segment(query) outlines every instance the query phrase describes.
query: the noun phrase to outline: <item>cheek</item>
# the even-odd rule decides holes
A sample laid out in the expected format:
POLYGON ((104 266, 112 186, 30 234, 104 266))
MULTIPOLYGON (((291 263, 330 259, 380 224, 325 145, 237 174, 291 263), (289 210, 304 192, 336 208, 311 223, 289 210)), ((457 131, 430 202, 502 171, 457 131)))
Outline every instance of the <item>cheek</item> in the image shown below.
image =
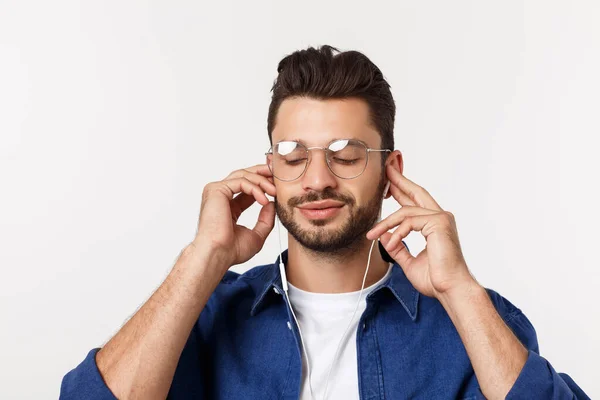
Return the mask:
POLYGON ((355 200, 357 206, 362 207, 372 202, 374 196, 379 196, 378 189, 381 177, 378 175, 374 174, 367 176, 359 182, 357 182, 357 187, 361 187, 361 191, 355 191, 355 200))
POLYGON ((289 199, 294 196, 292 189, 288 187, 286 187, 286 185, 282 183, 276 183, 275 185, 277 193, 276 199, 279 204, 287 208, 289 199))

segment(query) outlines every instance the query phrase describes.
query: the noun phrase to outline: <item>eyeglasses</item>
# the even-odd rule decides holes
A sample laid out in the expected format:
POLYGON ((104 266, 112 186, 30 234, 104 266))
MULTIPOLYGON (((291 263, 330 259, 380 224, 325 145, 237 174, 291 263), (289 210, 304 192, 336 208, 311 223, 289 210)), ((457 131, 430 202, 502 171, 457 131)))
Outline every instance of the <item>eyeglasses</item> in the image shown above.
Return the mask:
POLYGON ((368 148, 364 142, 356 139, 339 139, 332 142, 326 147, 307 147, 301 143, 294 141, 283 141, 279 142, 270 148, 265 154, 267 158, 267 164, 273 176, 282 181, 292 181, 302 176, 308 166, 309 158, 309 150, 317 149, 325 151, 327 164, 331 172, 338 177, 344 179, 352 179, 357 177, 363 173, 367 165, 370 152, 391 152, 391 149, 376 149, 368 148))

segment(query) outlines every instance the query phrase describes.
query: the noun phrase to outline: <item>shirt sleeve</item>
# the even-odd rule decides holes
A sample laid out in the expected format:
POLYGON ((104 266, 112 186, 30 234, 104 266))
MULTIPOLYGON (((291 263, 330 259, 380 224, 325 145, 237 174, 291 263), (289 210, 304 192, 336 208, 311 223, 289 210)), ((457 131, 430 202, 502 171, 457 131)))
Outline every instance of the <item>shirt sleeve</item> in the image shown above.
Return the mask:
MULTIPOLYGON (((205 349, 201 348, 197 332, 197 323, 192 330, 181 355, 167 396, 168 400, 185 399, 203 399, 204 387, 204 370, 202 369, 201 358, 205 349)), ((75 368, 66 374, 61 383, 60 400, 82 399, 91 400, 117 400, 117 398, 111 391, 103 379, 95 361, 95 355, 101 348, 94 348, 89 352, 84 360, 75 368)))
POLYGON ((96 363, 95 357, 100 348, 95 348, 90 350, 84 360, 76 367, 67 373, 63 378, 61 385, 60 395, 59 400, 83 399, 96 400, 118 400, 105 383, 101 375, 96 363))
MULTIPOLYGON (((206 384, 210 369, 206 366, 206 361, 211 354, 211 349, 206 344, 204 338, 207 332, 211 330, 215 316, 213 309, 218 301, 213 292, 192 329, 180 356, 167 396, 167 400, 192 399, 205 399, 207 391, 206 384)), ((100 348, 95 348, 90 351, 82 362, 63 377, 60 393, 60 400, 82 399, 91 400, 118 400, 106 384, 98 368, 95 357, 100 348)), ((235 277, 234 272, 228 271, 226 277, 235 277)))
POLYGON ((532 324, 522 311, 516 307, 507 300, 495 292, 488 290, 492 301, 507 324, 528 350, 528 358, 512 388, 506 396, 506 400, 520 399, 545 400, 550 399, 554 400, 563 399, 590 399, 567 373, 557 373, 551 364, 539 354, 539 346, 536 332, 532 324))

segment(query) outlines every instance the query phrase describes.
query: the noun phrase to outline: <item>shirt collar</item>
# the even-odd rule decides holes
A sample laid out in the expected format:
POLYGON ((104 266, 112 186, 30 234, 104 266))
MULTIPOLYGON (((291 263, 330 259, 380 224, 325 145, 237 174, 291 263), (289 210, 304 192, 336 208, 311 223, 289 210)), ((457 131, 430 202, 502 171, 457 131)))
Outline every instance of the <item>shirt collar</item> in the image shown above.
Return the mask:
MULTIPOLYGON (((394 264, 389 277, 376 289, 366 297, 371 297, 377 292, 386 288, 390 290, 408 314, 413 321, 416 320, 418 308, 419 293, 410 282, 399 265, 387 252, 381 243, 378 240, 378 247, 383 259, 394 264)), ((283 294, 279 264, 280 255, 275 262, 265 266, 266 270, 264 274, 261 274, 262 279, 257 282, 256 292, 256 297, 253 303, 251 311, 251 317, 257 314, 270 303, 267 300, 271 294, 283 294)), ((282 254, 284 265, 287 265, 288 248, 282 254)), ((402 243, 408 248, 405 242, 402 243)))

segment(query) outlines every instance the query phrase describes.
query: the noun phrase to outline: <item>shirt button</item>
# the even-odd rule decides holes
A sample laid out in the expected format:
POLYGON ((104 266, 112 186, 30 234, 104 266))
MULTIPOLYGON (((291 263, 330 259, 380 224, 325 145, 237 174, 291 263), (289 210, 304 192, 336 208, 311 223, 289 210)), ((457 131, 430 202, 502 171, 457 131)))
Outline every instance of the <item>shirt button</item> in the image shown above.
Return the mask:
POLYGON ((287 325, 288 329, 290 329, 291 331, 292 327, 290 321, 287 321, 287 325))
POLYGON ((275 287, 274 286, 273 290, 276 294, 280 294, 279 290, 275 287))
POLYGON ((363 323, 363 331, 366 330, 366 323, 363 323))

